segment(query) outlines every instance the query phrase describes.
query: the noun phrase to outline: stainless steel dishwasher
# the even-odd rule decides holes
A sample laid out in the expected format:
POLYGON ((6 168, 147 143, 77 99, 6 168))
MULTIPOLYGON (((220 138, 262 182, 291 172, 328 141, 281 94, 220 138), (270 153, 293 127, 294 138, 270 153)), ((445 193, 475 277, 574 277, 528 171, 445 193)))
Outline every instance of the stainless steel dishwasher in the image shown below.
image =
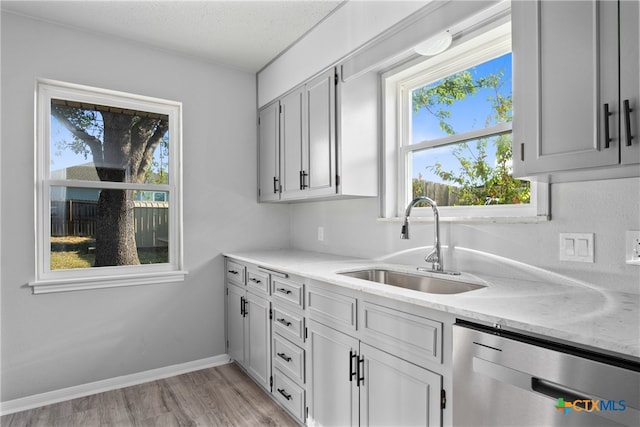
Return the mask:
POLYGON ((453 326, 453 386, 452 401, 454 426, 602 426, 617 425, 640 426, 640 364, 633 361, 620 359, 512 332, 460 321, 453 326))

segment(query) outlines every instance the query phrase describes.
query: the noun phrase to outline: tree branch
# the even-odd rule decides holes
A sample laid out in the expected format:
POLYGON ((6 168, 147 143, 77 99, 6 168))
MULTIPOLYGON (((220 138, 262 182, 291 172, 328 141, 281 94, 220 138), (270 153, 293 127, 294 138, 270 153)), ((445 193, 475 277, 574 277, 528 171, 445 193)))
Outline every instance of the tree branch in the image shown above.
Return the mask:
POLYGON ((73 125, 68 118, 60 109, 55 106, 52 106, 51 113, 73 136, 87 144, 91 151, 95 164, 100 164, 103 160, 102 141, 79 128, 73 125))

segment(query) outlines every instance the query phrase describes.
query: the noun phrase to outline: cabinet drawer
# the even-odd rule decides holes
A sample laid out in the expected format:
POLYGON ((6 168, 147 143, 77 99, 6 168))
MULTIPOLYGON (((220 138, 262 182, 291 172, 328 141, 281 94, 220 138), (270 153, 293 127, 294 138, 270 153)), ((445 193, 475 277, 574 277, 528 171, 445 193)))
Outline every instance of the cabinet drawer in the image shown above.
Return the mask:
POLYGON ((317 320, 327 325, 343 331, 349 333, 356 330, 357 302, 355 297, 345 295, 310 286, 307 289, 306 306, 309 317, 317 320))
POLYGON ((302 315, 297 314, 293 314, 278 307, 273 307, 273 326, 274 330, 282 334, 282 335, 298 342, 302 342, 304 337, 304 323, 302 315))
POLYGON ((289 379, 281 372, 276 367, 273 371, 274 384, 273 387, 273 393, 277 401, 291 413, 295 417, 301 422, 304 422, 304 414, 305 402, 304 389, 299 386, 289 379))
POLYGON ((231 260, 227 260, 226 265, 226 277, 228 281, 244 286, 245 284, 245 279, 246 267, 231 260))
POLYGON ((423 366, 425 362, 430 363, 442 363, 442 330, 443 326, 441 322, 365 301, 362 305, 360 329, 363 341, 413 363, 423 366))
POLYGON ((265 273, 256 271, 248 270, 247 273, 247 287, 258 291, 267 295, 269 295, 269 275, 265 273))
POLYGON ((302 284, 279 278, 272 278, 272 294, 276 300, 277 299, 291 303, 303 309, 303 286, 302 284))
POLYGON ((274 334, 273 339, 273 353, 272 358, 274 367, 278 368, 292 379, 300 384, 304 384, 304 370, 305 354, 303 349, 285 339, 277 334, 274 334))

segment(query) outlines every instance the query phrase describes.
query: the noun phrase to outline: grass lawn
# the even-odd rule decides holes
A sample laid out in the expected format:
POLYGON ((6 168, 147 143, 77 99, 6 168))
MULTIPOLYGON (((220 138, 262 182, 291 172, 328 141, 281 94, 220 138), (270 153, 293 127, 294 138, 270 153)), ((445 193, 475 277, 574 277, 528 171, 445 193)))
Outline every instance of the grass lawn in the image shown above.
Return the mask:
MULTIPOLYGON (((68 237, 51 237, 51 270, 89 268, 93 266, 95 260, 95 256, 91 248, 95 248, 95 238, 87 237, 66 236, 68 237)), ((168 247, 158 247, 156 248, 142 248, 138 249, 138 255, 141 264, 160 263, 168 263, 168 247)))

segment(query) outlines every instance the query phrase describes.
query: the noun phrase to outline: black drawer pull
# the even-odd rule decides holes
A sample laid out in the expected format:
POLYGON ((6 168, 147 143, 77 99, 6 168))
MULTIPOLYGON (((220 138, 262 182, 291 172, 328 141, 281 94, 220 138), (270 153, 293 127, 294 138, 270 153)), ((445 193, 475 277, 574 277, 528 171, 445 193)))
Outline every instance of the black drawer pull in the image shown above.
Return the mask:
POLYGON ((228 270, 228 273, 236 275, 240 273, 239 272, 234 270, 228 270))
POLYGON ((292 292, 293 291, 283 288, 277 288, 276 290, 279 292, 283 293, 287 295, 291 294, 292 292))
POLYGON ((255 284, 260 284, 261 282, 261 280, 253 278, 248 279, 252 282, 257 283, 255 284))
POLYGON ((292 397, 289 393, 288 395, 284 389, 277 389, 278 392, 288 400, 292 400, 292 397))
POLYGON ((290 357, 289 357, 284 353, 277 353, 277 357, 278 356, 287 362, 289 362, 293 359, 290 357))
POLYGON ((278 321, 278 322, 288 327, 291 326, 292 323, 288 321, 284 318, 275 319, 278 321))

